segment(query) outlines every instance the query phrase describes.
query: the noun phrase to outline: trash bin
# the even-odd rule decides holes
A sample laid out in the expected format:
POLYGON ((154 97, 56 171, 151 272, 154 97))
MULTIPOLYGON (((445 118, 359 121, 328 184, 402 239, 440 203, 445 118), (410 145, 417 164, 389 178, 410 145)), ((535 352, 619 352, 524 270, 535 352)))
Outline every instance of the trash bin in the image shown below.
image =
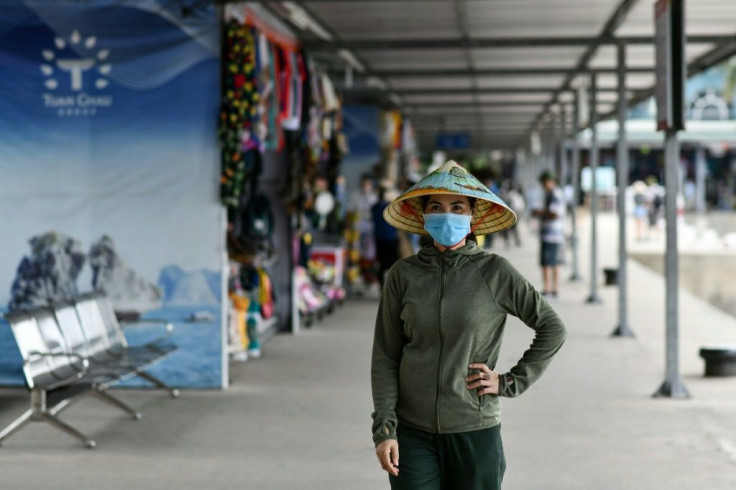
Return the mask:
POLYGON ((609 286, 618 284, 618 268, 605 268, 603 270, 605 278, 605 285, 609 286))
POLYGON ((736 345, 719 345, 717 346, 706 346, 701 348, 699 352, 705 363, 705 377, 715 377, 736 376, 736 345))

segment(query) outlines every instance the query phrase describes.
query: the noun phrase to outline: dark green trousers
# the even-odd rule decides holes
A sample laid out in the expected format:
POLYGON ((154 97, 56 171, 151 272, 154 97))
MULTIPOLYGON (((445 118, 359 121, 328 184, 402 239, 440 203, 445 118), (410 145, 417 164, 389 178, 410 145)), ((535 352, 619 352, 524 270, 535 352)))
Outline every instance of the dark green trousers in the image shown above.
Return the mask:
POLYGON ((434 434, 411 428, 400 424, 397 429, 399 448, 399 477, 389 476, 392 490, 500 490, 506 464, 503 449, 499 425, 488 429, 452 434, 434 434))

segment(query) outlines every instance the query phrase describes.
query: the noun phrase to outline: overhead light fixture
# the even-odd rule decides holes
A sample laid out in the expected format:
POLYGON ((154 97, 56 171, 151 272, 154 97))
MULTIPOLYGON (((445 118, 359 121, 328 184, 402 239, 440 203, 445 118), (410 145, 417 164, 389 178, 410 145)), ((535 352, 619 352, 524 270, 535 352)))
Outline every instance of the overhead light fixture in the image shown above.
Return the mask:
POLYGON ((333 40, 332 35, 323 28, 320 23, 311 17, 303 8, 292 2, 282 2, 282 6, 288 10, 288 19, 299 28, 311 32, 324 40, 329 41, 333 40))
POLYGON ((390 100, 397 106, 401 106, 403 102, 400 96, 395 93, 391 93, 389 97, 390 100))
POLYGON ((360 73, 365 73, 365 66, 356 58, 352 52, 346 49, 340 49, 338 52, 338 56, 348 63, 351 66, 360 73))
POLYGON ((382 80, 374 76, 370 76, 366 81, 366 84, 370 87, 377 88, 381 90, 387 90, 387 84, 382 80))

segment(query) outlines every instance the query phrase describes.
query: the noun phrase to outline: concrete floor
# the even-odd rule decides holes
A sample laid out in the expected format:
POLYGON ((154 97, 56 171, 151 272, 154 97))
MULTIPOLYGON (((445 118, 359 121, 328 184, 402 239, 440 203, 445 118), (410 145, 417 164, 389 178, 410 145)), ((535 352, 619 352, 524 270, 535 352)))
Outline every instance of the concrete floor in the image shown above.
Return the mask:
MULTIPOLYGON (((232 367, 232 388, 225 392, 187 391, 176 401, 157 391, 117 391, 119 396, 145 414, 137 423, 94 399, 85 397, 61 417, 98 441, 98 449, 85 450, 73 439, 37 423, 12 436, 0 450, 0 489, 131 489, 207 488, 356 490, 388 488, 387 479, 378 466, 370 437, 371 410, 369 364, 376 302, 355 300, 299 336, 279 335, 265 345, 263 358, 232 367)), ((696 348, 704 342, 736 342, 736 320, 689 294, 681 292, 682 373, 693 398, 689 400, 655 400, 650 397, 663 379, 664 295, 662 277, 631 262, 631 324, 637 339, 610 339, 608 335, 617 322, 615 289, 602 288, 603 305, 585 305, 589 283, 566 283, 555 306, 570 329, 568 341, 539 383, 518 399, 504 400, 503 434, 508 466, 504 489, 736 489, 736 379, 704 379, 696 348)), ((513 318, 508 323, 499 370, 509 369, 529 344, 532 331, 513 318)), ((496 251, 506 256, 529 278, 537 282, 536 242, 526 234, 524 248, 507 250, 498 241, 496 251)), ((14 390, 0 390, 0 426, 4 426, 26 407, 26 393, 14 390)), ((615 219, 604 216, 601 221, 601 267, 615 264, 615 219)), ((581 269, 587 277, 587 244, 583 240, 581 269)), ((587 233, 587 224, 583 221, 580 232, 587 233)))

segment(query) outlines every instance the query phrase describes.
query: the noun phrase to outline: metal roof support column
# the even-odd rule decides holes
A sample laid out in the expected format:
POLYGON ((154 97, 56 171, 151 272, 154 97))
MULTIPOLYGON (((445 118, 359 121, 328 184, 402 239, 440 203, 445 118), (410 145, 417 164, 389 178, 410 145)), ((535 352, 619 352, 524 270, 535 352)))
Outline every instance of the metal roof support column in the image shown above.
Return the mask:
POLYGON ((533 158, 533 166, 531 172, 529 183, 532 186, 536 185, 537 181, 537 177, 541 171, 543 167, 543 158, 544 153, 543 148, 543 134, 542 132, 543 128, 539 128, 539 129, 536 133, 536 140, 538 144, 535 149, 538 151, 532 150, 533 158))
POLYGON ((572 272, 569 280, 576 283, 582 279, 579 272, 579 252, 578 254, 579 240, 577 226, 577 209, 580 193, 579 177, 580 163, 580 148, 578 142, 579 123, 580 117, 579 111, 580 107, 579 102, 579 95, 576 91, 575 98, 575 105, 573 115, 573 122, 571 143, 572 159, 571 177, 573 190, 572 202, 570 207, 571 219, 571 228, 572 272))
POLYGON ((559 157, 559 184, 564 192, 568 182, 568 165, 566 143, 567 132, 566 131, 566 123, 567 125, 565 106, 560 106, 558 130, 559 157))
POLYGON ((598 294, 598 276, 597 272, 598 266, 598 238, 597 234, 598 202, 597 174, 599 154, 597 136, 597 74, 591 74, 590 99, 590 115, 589 122, 591 133, 590 160, 591 184, 590 201, 591 236, 590 245, 591 245, 590 262, 590 294, 586 301, 587 303, 594 304, 603 303, 598 294))
POLYGON ((678 300, 678 276, 677 197, 680 160, 680 147, 677 135, 677 130, 670 129, 665 132, 665 196, 664 203, 665 211, 666 233, 665 269, 666 279, 666 378, 655 394, 654 397, 689 398, 689 393, 682 380, 679 373, 679 356, 678 347, 679 343, 678 300))
POLYGON ((511 178, 512 182, 516 182, 519 177, 519 169, 524 163, 524 150, 518 146, 514 152, 514 156, 512 160, 512 173, 511 178))
POLYGON ((547 148, 546 149, 546 169, 555 172, 556 163, 555 146, 555 120, 554 115, 551 115, 550 120, 547 126, 546 133, 547 148))
MULTIPOLYGON (((558 145, 559 155, 558 153, 559 165, 558 182, 564 197, 564 201, 565 209, 567 209, 568 199, 567 187, 568 185, 568 164, 566 142, 567 132, 566 124, 567 126, 565 106, 560 104, 558 131, 558 145)), ((565 242, 561 246, 561 251, 562 257, 566 257, 565 242)))
POLYGON ((538 157, 539 164, 537 169, 538 173, 542 171, 547 168, 547 139, 546 126, 542 125, 539 129, 539 138, 540 146, 539 144, 540 151, 538 157))
POLYGON ((702 215, 706 212, 705 191, 705 180, 707 168, 705 149, 703 146, 699 146, 696 151, 696 164, 695 168, 696 190, 696 196, 695 205, 698 215, 702 215))
POLYGON ((627 222, 626 205, 626 192, 629 176, 629 160, 626 127, 627 110, 626 89, 626 46, 622 41, 617 47, 618 71, 617 75, 618 91, 618 121, 619 129, 617 149, 617 203, 619 227, 619 241, 618 282, 618 324, 611 337, 634 337, 634 333, 630 329, 628 324, 627 277, 627 241, 626 226, 627 222))
MULTIPOLYGON (((666 229, 665 272, 666 298, 666 332, 665 336, 666 356, 666 368, 665 379, 654 395, 656 397, 681 398, 690 398, 679 372, 679 288, 678 241, 678 222, 677 203, 680 167, 680 147, 677 133, 684 121, 680 121, 677 113, 673 110, 666 119, 665 144, 665 188, 664 205, 666 229)), ((671 51, 666 54, 670 57, 670 69, 666 70, 667 96, 669 105, 683 104, 684 90, 677 90, 676 81, 685 84, 685 73, 679 71, 684 63, 684 46, 675 46, 676 41, 684 38, 685 19, 684 10, 684 0, 671 0, 668 15, 672 14, 670 36, 673 41, 671 51)))

